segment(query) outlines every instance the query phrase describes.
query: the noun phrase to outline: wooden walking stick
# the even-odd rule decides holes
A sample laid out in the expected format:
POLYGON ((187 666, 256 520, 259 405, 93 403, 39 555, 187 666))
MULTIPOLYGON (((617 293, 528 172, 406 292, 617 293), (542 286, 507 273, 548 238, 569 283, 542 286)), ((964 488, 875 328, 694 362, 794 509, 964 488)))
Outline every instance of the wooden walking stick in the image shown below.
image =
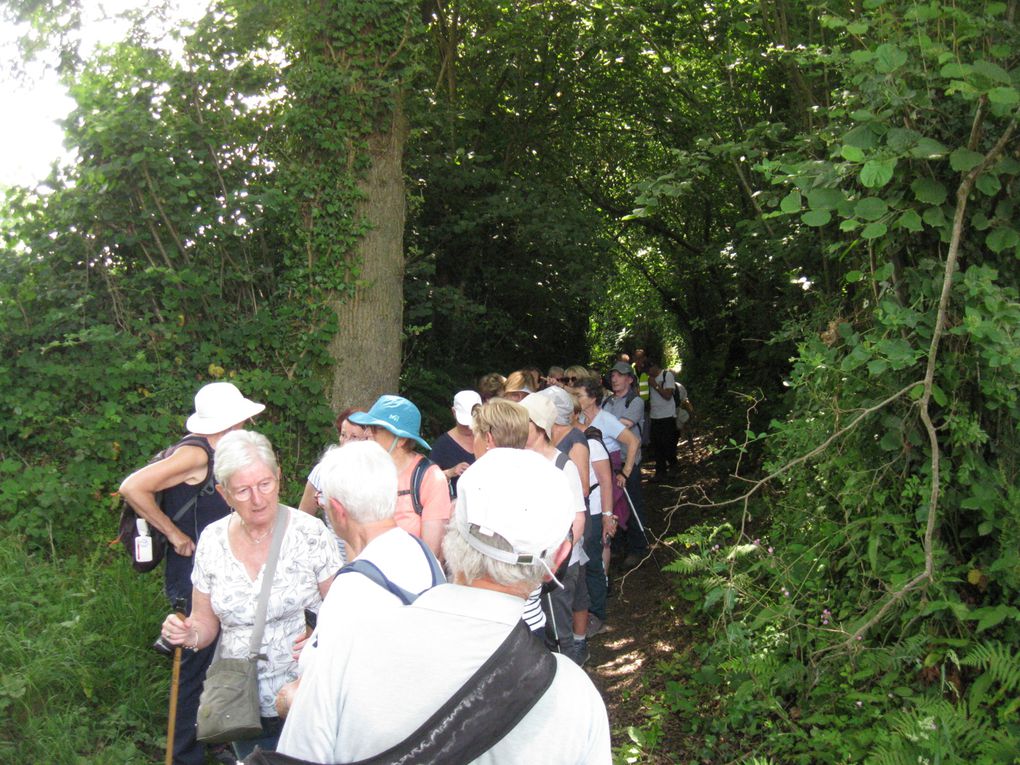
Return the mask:
MULTIPOLYGON (((176 645, 173 652, 173 664, 169 704, 167 737, 165 761, 165 765, 172 765, 175 732, 176 712, 180 678, 180 669, 182 657, 182 646, 176 645)), ((186 600, 178 597, 174 602, 173 607, 176 614, 181 619, 185 618, 186 600)))

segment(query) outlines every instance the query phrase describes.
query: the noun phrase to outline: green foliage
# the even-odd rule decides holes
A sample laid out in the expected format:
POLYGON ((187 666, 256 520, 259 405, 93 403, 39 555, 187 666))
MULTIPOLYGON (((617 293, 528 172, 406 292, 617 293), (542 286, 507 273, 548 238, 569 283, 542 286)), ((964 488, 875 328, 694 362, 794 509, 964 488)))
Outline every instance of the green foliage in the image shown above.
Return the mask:
MULTIPOLYGON (((206 382, 223 378, 235 382, 246 394, 271 405, 257 425, 275 442, 288 476, 301 477, 333 434, 323 386, 332 363, 327 346, 337 327, 331 301, 355 279, 349 263, 333 253, 309 271, 303 197, 289 186, 287 155, 295 153, 296 131, 288 131, 289 149, 274 146, 289 109, 298 111, 306 94, 292 89, 293 100, 280 99, 280 59, 287 51, 270 40, 271 19, 251 9, 222 8, 182 36, 180 57, 150 44, 142 31, 66 73, 77 107, 66 122, 69 143, 77 149, 81 161, 51 177, 47 193, 13 190, 8 195, 0 269, 0 327, 8 350, 0 366, 3 408, 13 414, 0 425, 0 494, 9 526, 39 549, 78 544, 82 533, 95 540, 111 536, 116 502, 110 495, 123 477, 180 434, 195 391, 206 382)), ((327 236, 346 249, 364 224, 339 214, 327 236)), ((302 481, 292 483, 286 499, 297 502, 302 481)))
MULTIPOLYGON (((295 502, 304 471, 332 435, 323 393, 338 305, 365 278, 355 248, 369 228, 361 195, 372 152, 411 121, 403 385, 422 404, 429 433, 447 428, 449 394, 491 369, 592 360, 632 343, 678 347, 700 408, 734 390, 756 403, 731 444, 741 470, 770 476, 727 523, 687 530, 670 567, 682 596, 711 630, 704 643, 660 668, 664 691, 648 696, 649 725, 631 730, 619 758, 662 757, 667 717, 679 718, 700 759, 792 762, 1009 761, 1017 749, 1020 500, 1017 477, 1019 351, 1016 113, 1020 98, 1012 5, 990 2, 659 3, 476 2, 428 6, 434 49, 424 47, 419 5, 395 0, 306 4, 222 2, 193 29, 179 31, 180 55, 166 54, 141 30, 83 63, 64 45, 63 70, 78 105, 66 127, 81 162, 54 174, 44 189, 8 194, 0 259, 0 406, 0 492, 6 525, 19 539, 2 548, 10 580, 26 590, 26 563, 82 585, 39 595, 48 622, 11 612, 7 624, 60 625, 93 650, 74 605, 103 572, 137 604, 155 596, 153 578, 125 579, 101 565, 120 479, 177 435, 199 385, 225 378, 271 406, 258 422, 280 450, 295 502)), ((157 748, 146 701, 133 697, 114 712, 90 666, 115 666, 118 657, 99 652, 62 673, 10 629, 0 695, 9 759, 48 759, 13 735, 27 729, 43 742, 54 724, 82 725, 77 697, 99 698, 103 730, 83 729, 74 740, 95 740, 102 761, 133 761, 157 748), (50 716, 36 714, 50 694, 70 701, 50 716)), ((51 3, 13 4, 41 33, 72 34, 77 12, 59 16, 51 3)))
POLYGON ((819 254, 796 265, 816 304, 813 316, 791 322, 780 338, 797 339, 799 350, 787 379, 789 413, 773 422, 765 442, 763 473, 770 477, 731 526, 695 528, 673 541, 682 547, 673 565, 684 597, 712 622, 712 638, 698 650, 700 667, 672 670, 681 685, 712 679, 722 690, 720 715, 691 725, 704 739, 741 732, 743 751, 762 751, 782 762, 1011 762, 1020 743, 1015 703, 1016 657, 1009 648, 1020 637, 1016 548, 1020 515, 1017 492, 1020 355, 1017 350, 1017 251, 1010 233, 1019 163, 995 148, 1002 135, 1014 142, 1016 76, 1007 71, 1016 42, 1014 26, 1001 22, 999 6, 883 3, 846 18, 831 8, 821 18, 824 34, 792 55, 805 79, 823 74, 831 86, 812 130, 790 138, 756 165, 774 187, 760 225, 783 237, 786 251, 819 254), (945 268, 949 252, 960 259, 957 269, 945 268), (938 317, 945 288, 946 314, 938 317))
POLYGON ((168 662, 150 649, 166 611, 158 577, 138 577, 122 559, 111 565, 105 551, 51 561, 29 551, 20 537, 8 534, 0 543, 0 679, 0 758, 7 762, 83 763, 129 764, 156 759, 165 743, 159 732, 166 717, 168 662))

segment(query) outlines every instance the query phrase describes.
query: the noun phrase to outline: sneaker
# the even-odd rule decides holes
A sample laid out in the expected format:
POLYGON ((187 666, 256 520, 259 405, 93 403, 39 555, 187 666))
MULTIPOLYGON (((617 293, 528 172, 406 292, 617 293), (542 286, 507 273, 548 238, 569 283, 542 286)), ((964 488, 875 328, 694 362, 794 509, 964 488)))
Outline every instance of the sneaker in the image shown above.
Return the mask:
POLYGON ((572 640, 573 645, 567 656, 579 666, 583 667, 588 660, 590 656, 586 639, 581 641, 572 640))
POLYGON ((594 614, 589 614, 589 620, 586 632, 586 639, 589 639, 601 634, 607 630, 607 626, 604 621, 594 614))

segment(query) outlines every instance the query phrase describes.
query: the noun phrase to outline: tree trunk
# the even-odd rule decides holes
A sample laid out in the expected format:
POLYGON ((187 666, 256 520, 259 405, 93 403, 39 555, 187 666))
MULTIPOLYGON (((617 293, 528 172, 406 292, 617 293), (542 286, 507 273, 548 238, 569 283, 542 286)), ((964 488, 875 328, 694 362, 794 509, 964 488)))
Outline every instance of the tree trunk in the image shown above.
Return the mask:
POLYGON ((360 266, 357 285, 352 295, 331 301, 339 319, 339 328, 328 348, 334 362, 330 394, 331 407, 338 412, 351 406, 368 408, 378 395, 398 392, 400 370, 403 297, 402 287, 404 271, 403 238, 405 218, 405 190, 403 180, 402 159, 407 127, 399 96, 388 130, 369 137, 370 165, 358 188, 364 196, 358 207, 357 218, 369 222, 369 228, 356 247, 354 257, 360 266))

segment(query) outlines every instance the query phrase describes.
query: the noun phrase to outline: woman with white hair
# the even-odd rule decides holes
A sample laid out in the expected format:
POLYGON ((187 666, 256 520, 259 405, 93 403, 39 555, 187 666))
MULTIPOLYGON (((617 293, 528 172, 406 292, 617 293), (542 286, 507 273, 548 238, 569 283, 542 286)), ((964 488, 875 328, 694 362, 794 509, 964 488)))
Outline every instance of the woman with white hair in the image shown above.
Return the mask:
POLYGON ((185 619, 172 614, 163 621, 163 636, 169 643, 197 651, 220 639, 219 655, 224 658, 245 658, 248 654, 258 601, 278 514, 284 513, 285 530, 271 588, 260 653, 267 658, 258 665, 259 695, 263 730, 260 738, 232 742, 238 759, 245 757, 258 745, 267 750, 274 750, 282 725, 273 704, 278 690, 297 675, 295 652, 300 650, 305 634, 304 609, 317 611, 341 562, 333 537, 319 519, 279 503, 280 471, 271 444, 265 436, 251 431, 234 431, 221 438, 215 453, 216 488, 234 512, 207 527, 200 538, 195 555, 191 614, 185 619))

